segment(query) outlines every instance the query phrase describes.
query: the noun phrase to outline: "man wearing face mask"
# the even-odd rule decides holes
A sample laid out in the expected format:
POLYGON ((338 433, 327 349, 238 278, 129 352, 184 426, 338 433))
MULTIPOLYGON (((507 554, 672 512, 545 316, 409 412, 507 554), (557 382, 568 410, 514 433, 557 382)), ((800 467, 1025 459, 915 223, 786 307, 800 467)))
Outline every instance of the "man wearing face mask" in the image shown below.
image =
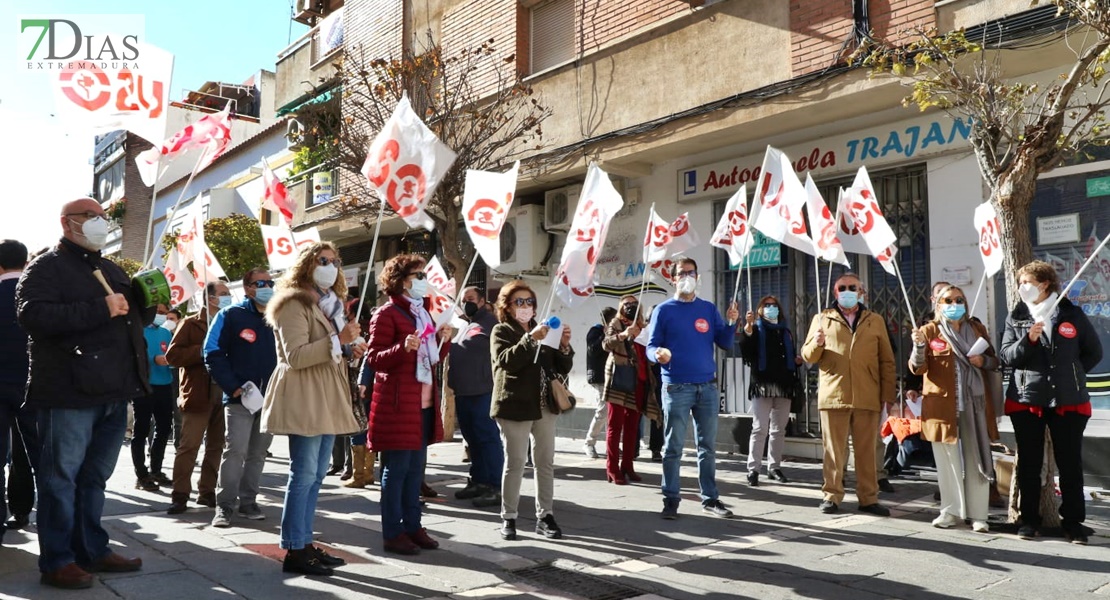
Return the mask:
POLYGON ((158 491, 161 485, 171 485, 171 480, 162 473, 162 466, 165 449, 172 426, 173 400, 173 375, 165 354, 173 335, 162 326, 166 321, 167 305, 158 304, 154 321, 144 329, 149 364, 151 393, 133 400, 135 419, 134 433, 130 444, 130 448, 137 479, 134 487, 147 491, 158 491), (149 471, 146 463, 147 437, 150 433, 152 418, 154 422, 154 432, 150 447, 150 462, 149 471))
POLYGON ((187 503, 192 491, 192 476, 200 446, 204 441, 205 449, 198 488, 197 504, 212 508, 216 507, 216 485, 225 436, 224 408, 220 402, 221 392, 205 368, 203 350, 210 319, 219 311, 232 305, 233 299, 226 284, 217 281, 208 283, 205 289, 206 307, 196 314, 185 319, 178 328, 166 352, 166 358, 170 365, 179 368, 181 379, 179 405, 182 415, 180 439, 173 466, 173 489, 167 514, 180 514, 188 509, 187 503))
POLYGON ((858 275, 848 272, 836 281, 837 304, 814 316, 802 352, 803 360, 819 367, 819 403, 823 443, 823 500, 818 507, 826 514, 836 513, 844 497, 843 481, 848 457, 848 439, 850 434, 855 457, 856 491, 860 511, 887 517, 890 510, 878 503, 878 483, 876 469, 876 452, 882 403, 894 398, 896 388, 894 358, 888 330, 882 317, 866 308, 859 300, 863 288, 858 275))
POLYGON ((272 440, 272 435, 260 432, 261 412, 252 412, 242 404, 242 395, 256 388, 259 394, 264 394, 270 377, 277 364, 276 344, 273 331, 265 319, 266 305, 274 295, 274 282, 267 269, 255 268, 247 272, 243 279, 244 299, 220 311, 212 320, 204 341, 204 362, 211 377, 220 387, 226 422, 225 443, 218 481, 216 513, 212 522, 213 527, 229 527, 232 512, 237 503, 240 517, 253 520, 266 519, 256 501, 267 451, 272 440))
POLYGON ((141 295, 121 268, 99 254, 107 239, 108 223, 103 209, 94 199, 82 198, 63 205, 60 220, 64 236, 58 245, 36 258, 26 269, 15 291, 18 320, 29 336, 30 371, 26 407, 38 410, 39 462, 37 471, 39 563, 42 584, 63 588, 88 588, 94 583, 90 571, 124 572, 141 569, 142 560, 124 558, 110 549, 108 534, 101 524, 106 482, 114 470, 125 430, 128 400, 150 393, 143 326, 153 320, 154 308, 145 309, 141 295))
POLYGON ((455 407, 460 430, 469 447, 471 462, 467 487, 454 493, 457 499, 471 499, 475 507, 500 506, 500 482, 503 465, 503 448, 496 423, 490 416, 493 382, 490 354, 490 333, 498 322, 479 288, 471 286, 463 291, 464 312, 471 326, 461 340, 450 348, 450 368, 448 372, 448 384, 455 392, 455 407))
POLYGON ((724 320, 715 305, 696 296, 698 279, 697 264, 692 258, 677 257, 671 274, 677 288, 676 296, 657 306, 650 321, 647 354, 649 360, 662 364, 662 407, 664 415, 664 437, 662 491, 664 496, 664 508, 660 516, 665 519, 677 519, 681 488, 679 470, 688 422, 692 413, 698 453, 699 486, 703 513, 729 519, 733 514, 719 501, 715 475, 715 443, 719 408, 714 345, 724 350, 732 349, 735 341, 739 311, 735 301, 729 307, 724 320))

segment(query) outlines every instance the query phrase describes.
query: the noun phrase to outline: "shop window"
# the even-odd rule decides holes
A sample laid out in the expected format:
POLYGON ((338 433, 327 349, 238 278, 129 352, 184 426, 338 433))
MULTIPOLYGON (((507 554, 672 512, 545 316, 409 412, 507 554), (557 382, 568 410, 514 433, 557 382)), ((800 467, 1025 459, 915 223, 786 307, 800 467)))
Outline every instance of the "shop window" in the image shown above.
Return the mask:
POLYGON ((554 0, 537 5, 530 9, 530 71, 535 74, 573 59, 575 55, 575 0, 554 0))

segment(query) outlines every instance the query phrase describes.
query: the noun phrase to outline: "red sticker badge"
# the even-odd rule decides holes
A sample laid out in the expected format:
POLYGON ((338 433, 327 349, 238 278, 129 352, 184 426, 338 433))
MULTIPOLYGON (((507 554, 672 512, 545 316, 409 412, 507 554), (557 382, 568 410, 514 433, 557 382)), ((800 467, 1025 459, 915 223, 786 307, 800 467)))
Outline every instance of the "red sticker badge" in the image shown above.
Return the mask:
POLYGON ((695 329, 701 333, 705 333, 709 331, 709 325, 707 320, 698 318, 695 322, 695 329))
POLYGON ((930 345, 931 349, 935 352, 942 352, 947 351, 948 347, 947 343, 943 340, 939 338, 935 338, 930 341, 930 345))
POLYGON ((239 335, 242 339, 250 343, 254 343, 257 337, 255 331, 249 328, 241 331, 239 335))
POLYGON ((1059 323, 1058 329, 1058 333, 1063 337, 1070 339, 1075 338, 1077 334, 1077 328, 1072 324, 1067 322, 1059 323))
POLYGON ((160 347, 163 353, 165 353, 166 352, 168 348, 168 344, 164 341, 160 342, 160 347))

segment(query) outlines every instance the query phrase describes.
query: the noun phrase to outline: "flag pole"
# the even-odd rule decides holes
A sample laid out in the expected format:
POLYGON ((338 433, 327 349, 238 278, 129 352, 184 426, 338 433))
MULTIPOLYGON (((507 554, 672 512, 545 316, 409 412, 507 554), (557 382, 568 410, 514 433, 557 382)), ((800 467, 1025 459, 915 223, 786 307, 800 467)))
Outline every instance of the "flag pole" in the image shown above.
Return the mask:
POLYGON ((751 271, 750 248, 745 256, 745 260, 747 275, 747 285, 748 305, 749 307, 753 305, 752 292, 752 280, 751 271))
POLYGON ((655 213, 655 203, 653 202, 649 211, 647 229, 645 240, 644 265, 644 272, 641 278, 641 285, 637 300, 638 305, 642 303, 642 298, 646 286, 650 276, 650 265, 648 262, 647 244, 650 244, 651 236, 651 230, 653 225, 655 213))
MULTIPOLYGON (((537 320, 538 325, 543 325, 546 321, 549 315, 556 291, 557 282, 562 273, 562 272, 558 270, 551 284, 551 289, 547 299, 544 304, 543 315, 543 320, 537 320)), ((542 341, 538 345, 533 361, 534 365, 538 360, 539 355, 543 346, 542 341)), ((525 335, 530 335, 530 333, 526 333, 525 335)))
POLYGON ((1075 274, 1064 289, 1060 293, 1050 309, 1046 314, 1050 315, 1064 298, 1066 298, 1068 293, 1080 276, 1090 265, 1093 261, 1100 253, 1110 240, 1110 234, 1108 234, 1094 250, 1078 271, 1075 274))
MULTIPOLYGON (((183 187, 170 213, 167 217, 166 224, 163 229, 155 244, 150 248, 150 252, 139 271, 144 271, 150 268, 154 255, 154 248, 159 245, 170 227, 188 188, 198 171, 208 152, 207 147, 199 157, 183 187)), ((156 179, 155 185, 158 183, 156 179)))
MULTIPOLYGON (((152 194, 150 209, 148 217, 148 224, 144 244, 144 251, 145 253, 143 263, 146 264, 150 255, 153 254, 153 247, 150 247, 153 227, 154 213, 158 191, 156 178, 155 184, 151 186, 152 194)), ((159 176, 163 173, 159 173, 161 165, 162 155, 160 152, 158 158, 156 165, 155 171, 159 176)))
POLYGON ((373 264, 379 239, 381 225, 384 213, 385 199, 379 196, 379 212, 377 221, 375 225, 372 243, 362 287, 360 291, 360 300, 355 314, 356 320, 360 318, 366 295, 369 287, 370 275, 373 270, 373 264))
MULTIPOLYGON (((833 263, 831 262, 829 263, 828 272, 826 286, 826 306, 831 303, 831 293, 832 283, 833 263)), ((818 311, 820 313, 820 306, 818 311)))
POLYGON ((820 299, 820 293, 819 260, 817 255, 815 253, 814 257, 815 279, 815 286, 816 311, 818 314, 821 310, 820 299))
POLYGON ((891 257, 891 261, 894 267, 896 275, 900 285, 904 300, 905 300, 908 311, 908 318, 911 329, 915 324, 915 320, 912 307, 899 269, 897 260, 891 257))
MULTIPOLYGON (((448 312, 449 318, 454 315, 454 313, 457 308, 462 297, 462 292, 466 287, 466 283, 469 279, 475 266, 478 256, 477 250, 474 251, 474 256, 471 261, 465 276, 462 281, 460 290, 458 285, 456 285, 456 294, 451 307, 448 312)), ((443 340, 441 337, 437 346, 437 352, 442 348, 443 340)))
POLYGON ((989 278, 993 278, 993 276, 989 276, 984 271, 984 274, 977 289, 974 299, 969 309, 968 314, 969 319, 973 315, 976 307, 981 295, 982 290, 983 292, 985 281, 989 278))

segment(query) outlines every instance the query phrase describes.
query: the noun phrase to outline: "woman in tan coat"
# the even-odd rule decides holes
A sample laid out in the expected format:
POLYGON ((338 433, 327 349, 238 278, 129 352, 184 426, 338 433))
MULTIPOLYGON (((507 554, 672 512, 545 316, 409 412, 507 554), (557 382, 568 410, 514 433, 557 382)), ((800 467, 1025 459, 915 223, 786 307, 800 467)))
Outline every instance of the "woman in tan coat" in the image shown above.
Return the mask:
POLYGON ((312 544, 313 523, 319 489, 327 471, 335 435, 355 432, 361 428, 353 416, 347 374, 347 358, 360 358, 365 351, 365 343, 358 341, 358 323, 346 321, 343 302, 347 293, 345 282, 339 275, 338 251, 330 242, 310 244, 301 250, 293 267, 282 276, 273 299, 268 303, 266 318, 274 331, 277 344, 277 365, 268 387, 262 412, 262 430, 267 433, 289 435, 290 471, 283 507, 280 546, 288 550, 283 565, 283 571, 315 575, 331 575, 333 567, 345 563, 312 544))
POLYGON ((940 514, 932 523, 937 528, 950 528, 970 518, 975 532, 988 532, 989 479, 993 471, 993 461, 989 446, 991 441, 998 439, 990 381, 985 372, 997 370, 999 362, 985 326, 968 318, 966 297, 960 288, 948 285, 937 295, 936 318, 911 334, 914 345, 909 362, 911 372, 924 376, 922 415, 922 438, 932 443, 937 469, 941 500, 940 514), (970 351, 981 338, 986 347, 974 353, 970 351))
POLYGON ((626 485, 628 481, 639 482, 642 478, 633 470, 641 414, 646 414, 650 420, 662 424, 662 418, 658 400, 655 395, 655 379, 646 357, 645 346, 634 341, 646 325, 636 296, 627 295, 621 298, 617 315, 607 325, 601 347, 609 354, 606 365, 603 400, 609 404, 606 438, 606 479, 617 485, 626 485))

